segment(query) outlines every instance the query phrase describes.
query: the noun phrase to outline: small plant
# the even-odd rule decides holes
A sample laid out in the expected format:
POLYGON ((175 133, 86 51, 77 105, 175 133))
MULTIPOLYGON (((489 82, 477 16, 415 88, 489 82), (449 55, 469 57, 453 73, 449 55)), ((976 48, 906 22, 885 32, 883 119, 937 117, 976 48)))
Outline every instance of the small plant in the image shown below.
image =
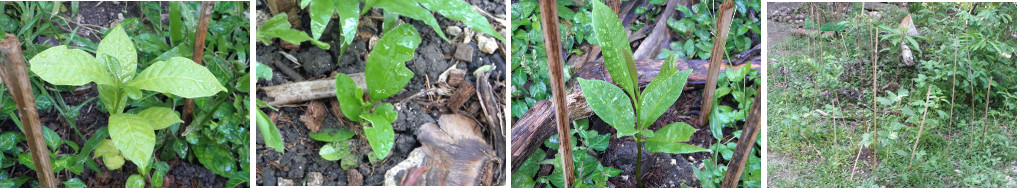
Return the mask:
MULTIPOLYGON (((692 70, 678 71, 675 64, 679 57, 673 55, 663 62, 660 72, 646 87, 645 91, 641 91, 638 87, 638 79, 632 54, 628 41, 620 21, 611 9, 599 1, 594 1, 593 6, 593 16, 594 30, 602 48, 606 67, 611 77, 622 89, 606 81, 577 79, 591 109, 607 123, 616 129, 618 137, 633 136, 640 151, 645 146, 647 151, 655 153, 665 153, 680 154, 711 151, 706 149, 683 143, 688 141, 696 129, 685 123, 677 122, 664 126, 655 132, 648 129, 679 97, 692 70)), ((637 152, 636 177, 640 177, 641 152, 637 152)), ((642 185, 641 178, 636 178, 638 186, 642 185)))
MULTIPOLYGON (((153 63, 137 74, 138 58, 134 44, 119 24, 109 32, 98 45, 95 57, 81 50, 69 48, 63 45, 50 48, 38 54, 30 60, 31 64, 30 70, 44 80, 55 85, 67 85, 78 86, 93 82, 97 85, 100 100, 110 114, 108 127, 111 139, 100 146, 94 154, 98 157, 103 157, 108 169, 114 170, 120 167, 116 162, 118 157, 122 157, 137 165, 139 173, 147 175, 153 164, 153 151, 156 144, 155 130, 163 129, 182 121, 173 109, 165 107, 151 107, 144 109, 132 109, 133 114, 123 112, 128 104, 128 99, 142 100, 142 90, 170 94, 186 98, 193 98, 211 96, 221 91, 227 91, 208 69, 186 58, 180 57, 172 57, 167 60, 153 63), (115 149, 109 148, 109 141, 115 149)), ((128 178, 128 186, 144 185, 144 178, 137 173, 128 178)), ((165 162, 154 165, 158 172, 165 162)))
MULTIPOLYGON (((353 140, 349 140, 356 134, 354 132, 344 129, 326 129, 317 133, 312 133, 309 135, 312 139, 328 143, 320 148, 319 155, 324 159, 331 161, 335 161, 342 160, 340 164, 342 169, 346 170, 358 164, 360 157, 352 152, 353 148, 349 146, 351 145, 353 140)), ((371 157, 368 158, 375 158, 371 157)))
MULTIPOLYGON (((678 35, 686 40, 683 42, 672 42, 669 44, 670 50, 664 49, 656 58, 663 59, 671 55, 677 55, 681 58, 686 59, 710 59, 713 42, 713 35, 712 30, 715 26, 716 17, 714 12, 717 7, 710 7, 712 2, 705 2, 692 5, 691 8, 681 5, 675 8, 685 16, 679 19, 667 18, 667 26, 678 35)), ((725 44, 725 51, 729 53, 742 52, 752 48, 752 40, 749 36, 753 35, 760 36, 760 20, 758 16, 748 15, 750 8, 757 11, 761 10, 759 0, 735 0, 735 9, 737 14, 733 16, 729 38, 729 42, 725 44)))
POLYGON ((335 79, 337 97, 343 115, 349 120, 365 124, 364 133, 377 159, 383 159, 387 157, 393 147, 394 139, 394 131, 391 125, 399 115, 391 103, 377 103, 400 92, 415 74, 405 66, 405 62, 413 58, 415 50, 421 41, 416 29, 406 23, 390 30, 378 41, 378 45, 368 58, 366 64, 365 77, 368 94, 365 99, 364 90, 358 87, 350 77, 345 74, 338 74, 335 79))
MULTIPOLYGON (((574 141, 572 147, 574 155, 573 159, 578 168, 574 169, 579 176, 575 183, 576 187, 606 187, 608 179, 619 175, 622 171, 619 169, 603 166, 593 154, 605 151, 609 145, 610 134, 600 134, 594 130, 588 130, 588 119, 582 119, 573 122, 575 129, 571 130, 571 134, 578 135, 582 144, 581 146, 576 146, 574 141)), ((560 155, 556 154, 554 159, 546 159, 546 153, 542 150, 537 150, 526 160, 516 173, 513 173, 512 182, 513 187, 534 187, 535 182, 550 183, 558 187, 564 186, 563 175, 563 169, 561 163, 560 155), (541 176, 533 179, 539 169, 539 165, 552 164, 554 167, 554 172, 548 176, 541 176)), ((556 134, 543 143, 552 150, 560 150, 556 134)), ((574 135, 572 139, 577 140, 574 135)))

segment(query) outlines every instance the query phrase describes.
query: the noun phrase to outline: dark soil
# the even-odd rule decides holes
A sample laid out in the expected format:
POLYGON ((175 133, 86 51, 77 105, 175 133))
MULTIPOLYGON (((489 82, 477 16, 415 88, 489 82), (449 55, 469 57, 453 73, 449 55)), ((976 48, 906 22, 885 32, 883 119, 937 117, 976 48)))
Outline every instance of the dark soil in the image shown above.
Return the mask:
MULTIPOLYGON (((313 140, 307 135, 311 132, 300 118, 307 112, 304 104, 277 106, 279 112, 266 111, 279 129, 285 143, 285 153, 279 153, 265 146, 261 136, 257 136, 257 185, 311 185, 311 173, 319 173, 325 178, 321 185, 346 185, 360 183, 364 185, 383 185, 385 172, 406 158, 413 149, 421 146, 414 133, 419 125, 435 121, 440 114, 448 113, 444 105, 436 104, 424 97, 401 101, 427 87, 434 87, 440 75, 452 66, 472 72, 478 67, 492 64, 498 66, 491 78, 492 84, 500 94, 504 92, 505 62, 501 52, 505 45, 499 46, 499 50, 492 54, 480 52, 475 40, 463 46, 474 48, 472 63, 453 59, 457 44, 462 44, 463 37, 446 34, 450 41, 444 41, 428 26, 419 21, 402 17, 402 21, 415 27, 421 35, 422 40, 413 58, 405 64, 415 74, 402 92, 384 101, 392 103, 397 107, 398 117, 393 125, 396 135, 394 148, 388 157, 381 161, 373 164, 365 157, 361 157, 359 165, 345 171, 341 168, 338 161, 328 161, 318 156, 318 150, 327 143, 313 140)), ((341 31, 335 24, 335 20, 331 20, 320 40, 333 46, 328 50, 322 50, 306 42, 297 50, 282 49, 277 41, 271 45, 257 44, 257 61, 273 67, 273 80, 259 80, 258 87, 277 85, 299 81, 281 72, 279 64, 292 69, 307 80, 328 79, 335 73, 360 73, 364 71, 366 58, 370 51, 368 42, 371 36, 381 37, 382 14, 380 10, 374 9, 361 16, 357 36, 341 57, 339 51, 341 31), (280 52, 292 55, 299 61, 299 65, 285 58, 280 52)), ((345 128, 362 134, 361 126, 344 118, 336 118, 337 109, 333 109, 333 105, 326 105, 329 110, 321 128, 345 128)), ((491 14, 504 17, 505 11, 501 1, 467 0, 471 4, 477 6, 491 14)), ((354 154, 360 155, 370 152, 371 148, 363 136, 356 136, 354 154)), ((443 30, 450 26, 466 28, 464 24, 434 14, 443 30)), ((301 10, 301 25, 294 25, 296 29, 309 30, 310 21, 306 12, 301 10)), ((270 12, 266 6, 258 6, 259 10, 270 16, 270 12)), ((466 80, 472 84, 475 79, 472 74, 467 74, 466 80)), ((319 100, 326 104, 331 104, 335 98, 319 100)), ((505 184, 505 175, 501 175, 498 182, 505 184)), ((266 100, 263 92, 258 92, 259 99, 266 100)), ((497 23, 489 19, 493 27, 497 23)), ((477 101, 474 96, 470 101, 477 101)))
MULTIPOLYGON (((60 113, 55 106, 46 110, 39 109, 39 113, 41 124, 53 130, 63 139, 72 141, 81 146, 100 129, 107 126, 108 114, 103 107, 98 105, 98 92, 94 83, 75 88, 63 86, 58 87, 63 90, 72 89, 58 93, 68 106, 76 106, 88 101, 79 111, 80 115, 73 121, 77 128, 86 138, 79 137, 60 113)), ((59 15, 71 18, 82 18, 77 22, 70 23, 71 27, 77 27, 77 23, 90 25, 96 29, 103 28, 107 29, 119 23, 121 18, 136 17, 141 15, 139 4, 135 2, 80 2, 79 6, 78 15, 71 15, 70 10, 59 15)), ((224 187, 227 179, 214 174, 195 160, 191 162, 177 160, 169 161, 170 169, 164 180, 164 187, 224 187)), ((65 181, 74 178, 82 179, 88 187, 123 187, 128 177, 136 172, 137 167, 132 163, 128 161, 118 170, 110 171, 106 169, 101 159, 93 159, 102 171, 98 173, 86 167, 82 175, 76 175, 68 171, 55 172, 58 180, 65 181)), ((26 176, 36 179, 35 172, 19 164, 5 170, 10 170, 10 177, 26 176)), ((102 32, 95 30, 91 33, 83 29, 78 32, 79 36, 86 37, 96 44, 100 43, 102 32)), ((0 123, 0 130, 9 131, 19 131, 14 122, 8 119, 0 123)), ((58 148, 58 155, 76 154, 72 148, 65 144, 58 148)), ((52 97, 57 97, 57 88, 48 85, 47 90, 52 97)), ((18 145, 27 151, 27 145, 23 143, 18 145)), ((65 2, 65 6, 70 7, 70 3, 65 2)))

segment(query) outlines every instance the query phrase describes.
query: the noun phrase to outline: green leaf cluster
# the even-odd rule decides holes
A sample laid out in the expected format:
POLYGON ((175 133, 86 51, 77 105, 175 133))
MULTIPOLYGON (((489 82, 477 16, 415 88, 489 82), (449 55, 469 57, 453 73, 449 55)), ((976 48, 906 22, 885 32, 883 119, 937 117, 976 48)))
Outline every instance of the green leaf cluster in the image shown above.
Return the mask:
MULTIPOLYGON (((684 17, 678 19, 670 18, 666 21, 667 26, 686 40, 683 42, 671 42, 669 45, 670 49, 663 50, 656 58, 662 59, 672 55, 677 55, 684 59, 710 59, 714 36, 713 32, 716 26, 716 16, 714 13, 719 6, 712 5, 712 3, 705 2, 694 4, 689 7, 683 6, 677 6, 676 9, 684 17)), ((728 41, 725 45, 725 53, 730 54, 734 54, 742 52, 752 48, 753 43, 752 38, 759 38, 761 32, 760 17, 759 19, 760 4, 760 0, 734 0, 736 14, 733 17, 732 23, 728 37, 728 41), (749 9, 754 10, 755 15, 750 15, 749 9)))
POLYGON ((405 62, 413 58, 414 52, 421 40, 416 30, 412 26, 405 24, 391 29, 379 40, 375 49, 370 55, 366 63, 365 79, 367 88, 370 98, 364 98, 364 89, 358 87, 350 77, 344 74, 338 74, 335 79, 337 97, 343 115, 349 120, 365 124, 364 133, 370 144, 376 157, 381 160, 387 157, 394 145, 394 131, 391 124, 395 121, 398 115, 393 105, 389 103, 377 103, 400 92, 415 74, 405 66, 405 62))
MULTIPOLYGON (((609 144, 610 134, 600 134, 594 130, 588 130, 588 119, 582 119, 573 122, 576 129, 571 130, 572 139, 580 142, 572 142, 573 156, 573 162, 577 165, 574 173, 578 175, 578 178, 574 184, 577 187, 606 187, 608 179, 619 175, 623 170, 604 166, 599 162, 594 154, 604 152, 609 144), (580 139, 576 139, 577 134, 580 139)), ((563 169, 561 163, 560 155, 556 153, 553 159, 545 159, 547 156, 544 150, 536 150, 522 165, 512 176, 512 187, 533 187, 537 183, 550 183, 558 187, 563 187, 563 169), (541 165, 547 165, 549 164, 554 166, 554 172, 547 176, 534 177, 541 165)), ((557 136, 553 136, 543 144, 551 150, 559 150, 557 142, 557 136)))

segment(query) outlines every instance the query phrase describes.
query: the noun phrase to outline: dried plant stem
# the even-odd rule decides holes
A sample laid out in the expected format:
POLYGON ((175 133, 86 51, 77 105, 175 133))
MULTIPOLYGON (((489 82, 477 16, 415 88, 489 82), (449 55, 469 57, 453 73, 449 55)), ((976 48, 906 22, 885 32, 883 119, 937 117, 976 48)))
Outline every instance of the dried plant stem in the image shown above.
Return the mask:
POLYGON ((990 76, 989 84, 988 85, 986 94, 985 105, 985 110, 983 122, 983 126, 982 143, 986 142, 985 141, 985 137, 987 130, 987 117, 988 117, 991 92, 991 85, 993 81, 993 77, 990 76))
MULTIPOLYGON (((872 64, 873 73, 872 85, 873 96, 872 109, 872 122, 866 129, 867 134, 875 123, 876 125, 877 117, 877 108, 875 99, 877 94, 876 86, 878 70, 877 68, 878 54, 878 42, 875 36, 876 34, 874 28, 870 30, 870 43, 873 47, 872 64)), ((856 155, 849 180, 853 180, 853 179, 860 155, 864 146, 859 148, 857 153, 856 151, 856 155)), ((872 26, 870 24, 870 29, 872 26)))
POLYGON ((558 137, 559 137, 559 152, 563 170, 563 182, 564 187, 572 187, 575 179, 571 144, 571 138, 567 107, 567 103, 565 99, 566 94, 564 89, 563 66, 562 62, 563 58, 561 53, 562 47, 560 43, 558 15, 557 4, 557 0, 540 0, 539 4, 541 15, 541 23, 543 27, 544 43, 550 75, 552 95, 552 101, 555 108, 558 137))
POLYGON ((21 47, 20 43, 14 35, 6 34, 4 40, 0 42, 0 53, 3 56, 2 67, 0 67, 0 76, 15 102, 21 119, 23 123, 23 129, 34 165, 40 186, 48 188, 53 188, 57 187, 57 180, 52 170, 48 148, 46 144, 36 106, 34 97, 26 68, 26 64, 21 47))
POLYGON ((955 41, 955 51, 954 55, 955 55, 953 67, 952 85, 951 92, 951 100, 949 104, 950 104, 950 115, 949 113, 950 120, 948 125, 953 125, 954 115, 953 117, 954 109, 955 90, 956 88, 956 74, 957 60, 958 46, 957 48, 958 43, 959 42, 955 41))
POLYGON ((920 140, 924 127, 924 124, 926 117, 928 113, 929 101, 931 98, 931 86, 929 86, 927 90, 927 95, 925 103, 925 106, 920 124, 920 128, 918 133, 916 137, 916 140, 913 145, 912 153, 910 157, 909 164, 908 168, 911 168, 913 164, 914 159, 914 155, 917 149, 918 144, 920 140))

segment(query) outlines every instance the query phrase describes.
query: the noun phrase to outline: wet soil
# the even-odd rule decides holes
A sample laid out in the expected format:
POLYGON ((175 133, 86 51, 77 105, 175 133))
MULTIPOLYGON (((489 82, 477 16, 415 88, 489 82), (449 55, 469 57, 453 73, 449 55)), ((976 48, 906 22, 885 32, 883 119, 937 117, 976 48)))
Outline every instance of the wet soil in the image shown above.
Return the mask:
MULTIPOLYGON (((429 87, 434 87, 440 75, 452 66, 471 72, 482 65, 493 65, 497 67, 490 80, 497 93, 504 93, 505 73, 505 62, 502 56, 503 44, 492 55, 480 52, 475 39, 468 43, 462 43, 465 36, 446 34, 450 41, 443 40, 428 26, 421 22, 403 17, 400 22, 413 25, 419 32, 422 40, 413 58, 405 64, 415 74, 401 93, 383 101, 393 103, 398 113, 398 119, 392 124, 396 134, 395 145, 389 156, 380 162, 371 163, 367 157, 361 157, 358 165, 347 170, 341 169, 339 161, 328 161, 318 156, 318 150, 327 143, 313 140, 307 135, 312 132, 301 119, 307 112, 306 103, 276 106, 280 111, 265 110, 279 129, 285 143, 285 153, 279 153, 265 146, 261 136, 257 136, 257 184, 269 186, 278 185, 382 185, 386 171, 405 159, 413 149, 421 146, 414 133, 419 125, 436 122, 440 114, 450 112, 437 102, 429 100, 427 96, 410 99, 412 95, 429 87), (468 62, 452 58, 458 48, 473 48, 472 61, 468 62)), ((280 71, 280 65, 290 68, 306 80, 329 79, 336 73, 352 74, 364 72, 366 58, 370 51, 369 42, 372 36, 381 37, 382 14, 380 10, 374 9, 360 17, 357 36, 345 52, 340 57, 340 30, 332 19, 320 40, 333 46, 328 50, 322 50, 307 43, 301 44, 298 50, 281 49, 279 42, 268 45, 257 43, 257 61, 273 67, 273 80, 258 80, 258 88, 299 81, 280 71), (292 55, 300 64, 289 61, 282 53, 292 55)), ((336 98, 318 100, 327 105, 327 114, 320 128, 344 128, 357 132, 354 143, 354 154, 360 155, 370 152, 370 146, 362 134, 362 126, 337 115, 339 109, 333 109, 336 98)), ((467 2, 493 15, 504 18, 505 10, 502 1, 468 0, 467 2)), ((436 14, 435 18, 443 30, 453 25, 465 29, 465 25, 436 14)), ((294 28, 309 28, 309 16, 301 9, 301 24, 294 28)), ((271 16, 270 11, 264 6, 258 6, 263 15, 271 16)), ((466 74, 465 80, 472 84, 476 78, 471 74, 466 74)), ((505 183, 506 175, 501 175, 498 182, 505 183)), ((258 92, 259 99, 265 100, 264 92, 258 92)), ((500 28, 495 21, 489 19, 493 27, 500 28)), ((470 101, 476 101, 476 97, 471 97, 470 101)), ((473 117, 479 119, 481 113, 473 117)))

